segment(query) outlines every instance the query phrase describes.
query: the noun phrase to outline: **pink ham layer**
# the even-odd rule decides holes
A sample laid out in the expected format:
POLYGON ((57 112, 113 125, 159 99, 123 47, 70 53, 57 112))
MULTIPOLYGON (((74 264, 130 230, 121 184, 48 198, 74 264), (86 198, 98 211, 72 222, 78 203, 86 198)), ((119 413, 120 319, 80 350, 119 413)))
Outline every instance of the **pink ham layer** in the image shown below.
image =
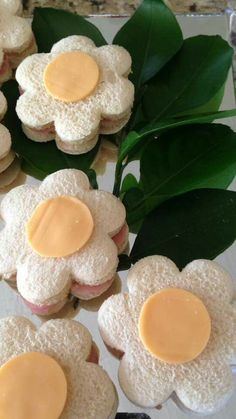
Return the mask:
MULTIPOLYGON (((102 284, 94 286, 85 285, 75 281, 72 283, 71 292, 74 296, 83 300, 89 300, 95 298, 99 296, 109 289, 113 282, 114 278, 112 278, 102 284)), ((37 305, 30 302, 24 299, 25 303, 31 310, 35 314, 44 316, 45 315, 50 315, 55 313, 59 311, 65 304, 67 300, 65 299, 55 304, 49 305, 37 305)), ((127 240, 128 231, 128 227, 126 222, 119 232, 114 236, 112 238, 116 245, 118 249, 121 249, 125 244, 127 240)))
POLYGON ((26 305, 32 312, 33 313, 37 315, 44 316, 51 315, 56 313, 61 310, 66 303, 68 299, 64 299, 64 300, 51 305, 41 305, 43 306, 36 305, 24 299, 23 299, 26 305))
POLYGON ((112 239, 115 243, 118 249, 118 253, 122 252, 127 243, 128 236, 129 230, 127 223, 125 223, 121 229, 116 235, 112 237, 112 239))
POLYGON ((4 57, 1 67, 0 65, 0 75, 1 77, 10 70, 10 66, 8 57, 5 54, 4 57))

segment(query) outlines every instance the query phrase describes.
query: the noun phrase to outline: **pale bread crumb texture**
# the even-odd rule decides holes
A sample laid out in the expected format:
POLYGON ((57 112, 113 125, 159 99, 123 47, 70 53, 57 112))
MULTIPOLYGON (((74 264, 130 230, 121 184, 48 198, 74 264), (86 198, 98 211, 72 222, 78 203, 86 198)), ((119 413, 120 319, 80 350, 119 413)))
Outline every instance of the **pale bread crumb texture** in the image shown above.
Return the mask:
POLYGON ((9 131, 4 125, 0 124, 0 159, 4 158, 10 151, 11 147, 11 136, 9 131))
POLYGON ((7 187, 11 185, 18 177, 21 171, 21 163, 17 156, 15 157, 12 163, 8 166, 6 170, 0 174, 0 188, 2 189, 7 187))
POLYGON ((22 1, 20 0, 0 0, 0 13, 5 11, 13 15, 20 15, 22 12, 22 1))
POLYGON ((32 38, 32 32, 30 23, 27 20, 12 13, 0 6, 0 13, 1 17, 0 24, 0 48, 2 48, 4 52, 14 52, 20 50, 24 47, 29 44, 29 43, 32 38))
POLYGON ((204 260, 192 261, 181 273, 172 261, 162 256, 150 256, 139 261, 131 269, 127 278, 129 293, 111 296, 103 303, 98 314, 98 323, 102 338, 108 346, 120 350, 125 354, 120 364, 119 375, 120 384, 129 399, 139 405, 146 407, 154 407, 162 403, 175 392, 186 408, 200 414, 211 414, 223 407, 234 391, 234 386, 232 376, 232 366, 236 364, 236 335, 235 331, 236 323, 235 283, 225 270, 215 262, 204 260), (180 365, 171 365, 160 361, 147 351, 139 338, 138 323, 141 309, 146 299, 157 291, 168 287, 182 288, 190 291, 202 299, 211 317, 212 327, 210 339, 206 348, 199 357, 188 363, 180 365))
POLYGON ((93 148, 102 129, 102 119, 109 119, 114 122, 109 131, 109 125, 106 129, 106 133, 113 133, 120 129, 126 124, 132 108, 134 97, 134 86, 127 78, 131 65, 131 58, 128 52, 120 46, 110 45, 97 48, 89 38, 82 36, 71 36, 56 43, 49 54, 35 54, 25 59, 18 68, 16 72, 16 79, 24 92, 18 100, 16 109, 19 117, 27 129, 31 129, 30 138, 39 142, 42 137, 42 132, 36 132, 32 133, 32 129, 42 129, 50 123, 54 123, 56 140, 60 149, 71 154, 78 154, 86 152, 93 148), (61 52, 79 50, 90 54, 98 63, 100 70, 100 78, 98 86, 90 96, 76 103, 65 103, 54 98, 48 94, 44 85, 43 77, 46 66, 61 53, 61 52))
POLYGON ((68 294, 73 280, 89 286, 100 285, 114 277, 118 263, 118 249, 110 237, 120 231, 125 222, 125 209, 122 203, 110 193, 102 191, 91 190, 87 176, 81 171, 73 169, 65 169, 48 176, 38 188, 25 185, 12 189, 2 200, 0 212, 2 217, 6 224, 0 234, 0 274, 2 278, 8 279, 17 273, 17 282, 18 290, 25 299, 34 304, 43 305, 54 304, 64 299, 68 294), (47 258, 39 256, 30 246, 26 237, 25 226, 33 211, 38 204, 47 199, 64 195, 75 196, 83 201, 91 211, 95 225, 94 231, 90 239, 80 251, 64 258, 47 258))
POLYGON ((9 151, 9 153, 4 157, 0 159, 0 175, 9 167, 15 158, 15 153, 13 151, 9 151))
POLYGON ((92 345, 92 337, 86 328, 81 324, 72 320, 51 320, 43 324, 40 329, 36 330, 35 326, 28 319, 21 317, 13 317, 0 320, 0 364, 2 365, 9 360, 21 353, 35 351, 43 352, 54 358, 62 367, 65 373, 68 384, 68 399, 64 410, 60 419, 108 419, 110 415, 117 403, 117 395, 113 384, 106 373, 100 366, 86 362, 91 351, 92 345))

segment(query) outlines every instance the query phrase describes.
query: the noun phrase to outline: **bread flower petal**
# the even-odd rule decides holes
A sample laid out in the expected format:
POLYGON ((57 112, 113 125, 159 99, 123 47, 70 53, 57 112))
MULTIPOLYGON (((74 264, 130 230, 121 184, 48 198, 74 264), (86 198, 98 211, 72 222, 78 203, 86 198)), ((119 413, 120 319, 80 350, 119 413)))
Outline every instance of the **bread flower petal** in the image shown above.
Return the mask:
POLYGON ((147 353, 143 358, 135 355, 135 350, 132 355, 132 358, 129 354, 125 354, 121 361, 119 369, 119 381, 127 397, 133 402, 143 407, 156 407, 168 399, 174 390, 174 375, 170 368, 163 367, 163 365, 159 362, 155 362, 147 353))
POLYGON ((81 171, 73 169, 63 169, 65 170, 60 170, 47 176, 43 181, 39 188, 40 192, 45 196, 51 196, 53 191, 53 196, 68 195, 75 196, 83 198, 84 192, 89 190, 90 188, 89 180, 85 173, 81 171))
POLYGON ((19 0, 1 0, 0 3, 0 12, 7 12, 11 14, 18 14, 21 12, 22 8, 22 2, 19 0))
POLYGON ((94 220, 96 220, 96 224, 99 224, 103 230, 111 236, 115 234, 121 229, 125 222, 126 214, 124 206, 121 201, 117 201, 117 198, 113 195, 104 191, 92 190, 84 194, 84 201, 91 211, 93 216, 94 220), (104 215, 109 213, 109 216, 105 217, 104 215))
POLYGON ((235 287, 232 278, 226 270, 222 268, 219 264, 213 261, 205 260, 197 260, 188 264, 184 269, 181 276, 183 279, 183 285, 187 286, 189 290, 198 295, 206 300, 211 299, 216 302, 228 303, 232 301, 234 295, 234 291, 235 287))
POLYGON ((66 376, 68 387, 68 395, 65 407, 61 415, 61 419, 80 419, 84 418, 86 408, 86 419, 103 418, 108 418, 113 411, 116 412, 117 402, 117 395, 113 384, 104 370, 98 365, 87 362, 92 346, 92 337, 86 328, 81 324, 72 320, 51 320, 45 323, 37 330, 35 326, 27 319, 22 317, 13 317, 0 320, 0 367, 12 358, 23 353, 35 351, 44 353, 52 357, 60 364, 64 371, 66 376))
POLYGON ((96 49, 94 52, 96 58, 101 67, 106 68, 117 72, 121 76, 125 75, 127 76, 131 69, 131 63, 132 65, 131 57, 127 50, 121 46, 115 45, 105 45, 107 46, 102 46, 96 49))
POLYGON ((103 303, 99 311, 98 316, 98 322, 100 330, 101 335, 103 339, 110 348, 117 349, 123 353, 127 351, 131 342, 137 340, 137 328, 135 327, 135 323, 132 317, 132 312, 129 307, 130 303, 129 299, 129 295, 122 294, 120 295, 113 295, 103 303))
POLYGON ((93 49, 97 49, 93 41, 89 38, 85 36, 77 35, 73 35, 65 38, 61 40, 54 44, 51 50, 52 53, 60 53, 70 51, 79 50, 86 53, 90 53, 93 49))
POLYGON ((231 369, 226 364, 220 363, 216 360, 206 359, 184 365, 182 365, 182 369, 180 369, 176 378, 176 387, 175 391, 178 397, 185 407, 197 413, 211 414, 217 411, 223 405, 227 402, 232 395, 234 390, 234 383, 231 369))
POLYGON ((24 299, 32 303, 40 305, 50 305, 67 298, 71 284, 69 265, 66 263, 66 259, 59 259, 55 265, 55 259, 51 258, 45 258, 35 253, 31 253, 18 265, 17 274, 17 286, 18 290, 24 299))
POLYGON ((21 89, 23 92, 26 90, 37 95, 40 89, 41 92, 45 90, 43 83, 43 75, 45 68, 50 61, 50 55, 42 53, 37 53, 39 54, 34 54, 24 59, 20 66, 17 68, 16 73, 17 80, 21 89))
POLYGON ((116 246, 109 236, 105 234, 103 230, 95 227, 95 229, 88 243, 77 253, 70 256, 70 260, 72 277, 77 279, 78 283, 89 285, 99 285, 111 279, 115 274, 118 263, 117 250, 116 246))
POLYGON ((11 51, 19 49, 28 44, 30 39, 32 38, 32 33, 30 24, 27 20, 17 16, 12 15, 6 12, 1 12, 0 31, 0 48, 6 51, 11 51))
POLYGON ((84 407, 86 404, 86 419, 100 418, 104 418, 108 417, 108 406, 111 413, 116 407, 115 389, 111 381, 105 371, 97 365, 92 363, 81 363, 79 371, 78 368, 72 369, 70 372, 71 393, 68 398, 67 404, 62 416, 62 419, 73 419, 84 418, 85 412, 84 407), (94 396, 96 393, 96 400, 94 396))
POLYGON ((161 256, 152 256, 142 259, 133 266, 130 270, 128 274, 127 281, 129 291, 131 295, 138 296, 142 295, 146 299, 151 295, 156 292, 163 288, 172 287, 177 286, 179 279, 180 272, 174 263, 169 259, 165 257, 161 256))
POLYGON ((51 124, 52 120, 51 106, 50 105, 54 99, 51 98, 42 92, 41 96, 39 101, 35 93, 28 91, 19 97, 17 103, 19 104, 18 109, 18 115, 21 120, 25 124, 29 127, 33 127, 36 129, 44 128, 44 125, 51 124))
POLYGON ((65 364, 64 360, 65 356, 69 361, 65 367, 69 364, 71 368, 80 362, 88 360, 91 350, 92 342, 92 338, 86 327, 76 321, 72 320, 69 321, 65 319, 59 319, 55 320, 50 320, 44 323, 37 332, 36 336, 38 345, 40 345, 44 351, 50 352, 51 356, 56 357, 60 361, 61 365, 65 364), (76 342, 76 350, 73 343, 76 342))
POLYGON ((98 134, 100 119, 100 114, 99 107, 93 99, 89 98, 87 100, 81 101, 75 104, 68 104, 60 108, 55 114, 55 128, 57 135, 63 142, 67 142, 71 143, 76 142, 84 142, 88 139, 89 140, 98 134))

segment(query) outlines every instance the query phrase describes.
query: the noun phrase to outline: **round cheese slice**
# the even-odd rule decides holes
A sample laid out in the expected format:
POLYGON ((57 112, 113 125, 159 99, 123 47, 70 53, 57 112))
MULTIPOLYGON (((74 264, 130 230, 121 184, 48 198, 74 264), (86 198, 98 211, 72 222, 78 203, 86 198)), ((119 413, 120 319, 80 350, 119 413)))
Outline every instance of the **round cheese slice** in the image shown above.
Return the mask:
POLYGON ((157 292, 147 299, 142 308, 139 320, 139 331, 140 337, 146 349, 154 356, 162 361, 172 364, 177 364, 189 362, 199 356, 206 347, 210 337, 211 329, 211 322, 210 317, 206 308, 202 301, 195 295, 183 289, 169 288, 157 292))
POLYGON ((80 250, 87 242, 92 234, 94 226, 93 218, 89 209, 84 203, 75 197, 67 196, 60 196, 41 202, 36 208, 26 226, 26 231, 29 243, 36 252, 42 256, 49 257, 64 257, 72 254, 80 250))
POLYGON ((48 94, 59 100, 68 103, 72 102, 73 103, 84 99, 90 95, 98 85, 100 73, 98 65, 94 59, 89 55, 80 51, 71 51, 69 52, 61 53, 46 66, 44 73, 44 84, 48 94))
POLYGON ((63 371, 59 364, 52 358, 44 353, 34 352, 28 352, 20 355, 9 361, 0 368, 0 419, 58 419, 63 411, 67 397, 67 382, 63 371))

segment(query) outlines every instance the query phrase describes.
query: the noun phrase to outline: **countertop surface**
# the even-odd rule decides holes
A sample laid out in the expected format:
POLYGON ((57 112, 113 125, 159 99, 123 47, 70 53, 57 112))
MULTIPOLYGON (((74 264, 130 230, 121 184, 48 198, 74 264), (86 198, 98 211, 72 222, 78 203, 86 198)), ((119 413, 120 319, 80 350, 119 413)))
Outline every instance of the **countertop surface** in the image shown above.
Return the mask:
MULTIPOLYGON (((140 0, 69 0, 25 0, 26 13, 31 13, 34 6, 58 7, 73 11, 83 15, 94 14, 131 14, 139 4, 140 0)), ((231 1, 224 0, 165 0, 175 12, 184 13, 188 12, 221 13, 231 1)), ((233 4, 234 0, 232 0, 233 4)))

